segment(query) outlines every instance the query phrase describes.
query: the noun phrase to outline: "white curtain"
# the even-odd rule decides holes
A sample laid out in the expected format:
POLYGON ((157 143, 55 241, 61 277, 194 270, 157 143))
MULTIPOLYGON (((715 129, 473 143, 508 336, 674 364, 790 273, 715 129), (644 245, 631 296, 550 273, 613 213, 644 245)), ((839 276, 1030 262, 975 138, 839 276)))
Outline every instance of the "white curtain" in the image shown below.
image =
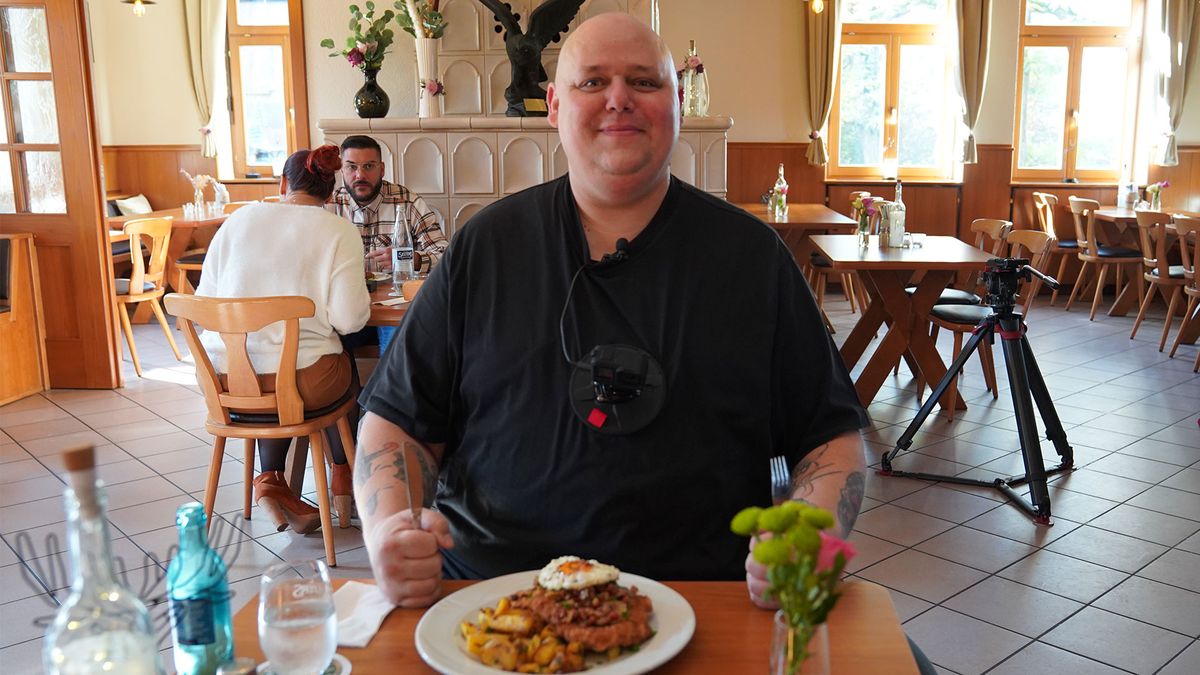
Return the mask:
POLYGON ((226 69, 218 67, 218 63, 223 63, 226 46, 226 0, 184 0, 184 35, 189 61, 191 79, 196 108, 203 125, 200 129, 202 154, 206 157, 216 157, 218 145, 213 132, 213 103, 216 96, 218 80, 224 81, 226 69))
POLYGON ((958 31, 958 70, 960 91, 964 104, 963 121, 968 131, 962 150, 962 163, 969 164, 977 162, 976 142, 973 134, 980 109, 987 78, 991 24, 990 19, 992 0, 955 0, 955 8, 958 31))
POLYGON ((1188 93, 1187 83, 1189 67, 1194 65, 1197 41, 1200 37, 1200 11, 1197 0, 1162 0, 1162 31, 1169 43, 1169 67, 1160 75, 1161 93, 1168 108, 1169 131, 1161 155, 1156 163, 1162 166, 1178 166, 1177 142, 1175 134, 1181 124, 1185 101, 1188 93))
POLYGON ((820 134, 828 121, 831 112, 837 79, 840 56, 841 21, 840 16, 840 0, 828 0, 822 13, 814 14, 807 4, 803 6, 802 12, 807 51, 807 80, 809 92, 809 112, 812 128, 807 156, 810 165, 823 165, 827 163, 827 156, 823 139, 820 134))

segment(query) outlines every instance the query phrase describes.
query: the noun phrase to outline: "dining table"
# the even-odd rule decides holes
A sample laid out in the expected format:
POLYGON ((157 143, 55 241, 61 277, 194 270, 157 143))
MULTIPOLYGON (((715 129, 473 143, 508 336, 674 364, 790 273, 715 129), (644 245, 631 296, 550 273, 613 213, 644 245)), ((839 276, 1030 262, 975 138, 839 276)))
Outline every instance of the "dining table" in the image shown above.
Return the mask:
MULTIPOLYGON (((696 675, 767 672, 773 629, 773 613, 755 607, 748 598, 745 581, 670 581, 662 583, 680 594, 692 608, 696 619, 694 636, 680 652, 653 672, 665 675, 685 674, 696 675)), ((827 619, 831 673, 870 673, 874 675, 916 675, 918 670, 887 589, 871 582, 856 579, 841 585, 841 596, 827 619)), ((378 673, 432 673, 437 672, 423 662, 415 646, 416 627, 426 610, 397 608, 388 615, 369 644, 363 648, 338 648, 339 653, 350 661, 354 674, 370 675, 378 673)), ((255 597, 233 617, 233 631, 236 655, 252 657, 258 663, 265 658, 258 641, 258 601, 255 597)), ((477 582, 456 580, 442 582, 443 594, 450 594, 477 582)), ((333 580, 335 590, 348 580, 333 580)), ((447 632, 446 640, 456 640, 453 630, 447 632)))
MULTIPOLYGON (((854 369, 881 327, 887 325, 886 333, 855 381, 856 391, 864 408, 871 403, 895 365, 903 357, 932 388, 941 380, 947 370, 929 333, 929 313, 942 292, 959 273, 980 271, 992 256, 952 236, 925 236, 921 246, 906 248, 880 247, 877 236, 871 236, 866 247, 860 247, 857 235, 829 234, 810 237, 815 250, 829 260, 833 269, 858 272, 870 298, 870 303, 843 344, 840 353, 848 369, 854 369), (918 273, 923 273, 911 295, 905 289, 918 273)), ((960 393, 946 391, 941 402, 942 410, 965 409, 966 405, 960 393)))
MULTIPOLYGON (((228 216, 224 214, 209 218, 189 219, 183 218, 183 207, 170 209, 158 210, 142 214, 109 217, 106 221, 110 244, 129 240, 123 229, 125 224, 132 220, 148 218, 171 218, 172 230, 167 246, 166 267, 163 281, 169 290, 180 291, 174 288, 178 273, 175 262, 188 250, 206 245, 228 216)), ((147 303, 140 303, 131 319, 135 323, 145 323, 151 320, 153 315, 147 303)))
MULTIPOLYGON (((1118 234, 1140 250, 1140 242, 1128 241, 1130 232, 1136 231, 1137 210, 1121 206, 1106 206, 1096 210, 1095 214, 1096 220, 1114 224, 1118 234)), ((1141 299, 1137 296, 1134 284, 1127 283, 1108 312, 1108 316, 1125 316, 1131 311, 1137 308, 1141 299)), ((1195 344, 1200 338, 1200 321, 1192 321, 1182 339, 1182 344, 1195 344)), ((1187 211, 1174 209, 1162 209, 1173 215, 1181 215, 1193 218, 1200 218, 1200 212, 1187 211)), ((1169 234, 1175 234, 1174 224, 1167 224, 1166 229, 1169 234)))
POLYGON ((812 251, 809 235, 817 233, 847 232, 856 227, 856 221, 820 203, 790 203, 782 215, 769 213, 766 205, 761 203, 737 203, 736 206, 744 210, 775 229, 801 266, 806 264, 812 251))
POLYGON ((370 316, 366 325, 378 327, 399 325, 411 303, 400 299, 392 295, 393 287, 389 281, 381 281, 373 289, 369 289, 371 299, 370 316))

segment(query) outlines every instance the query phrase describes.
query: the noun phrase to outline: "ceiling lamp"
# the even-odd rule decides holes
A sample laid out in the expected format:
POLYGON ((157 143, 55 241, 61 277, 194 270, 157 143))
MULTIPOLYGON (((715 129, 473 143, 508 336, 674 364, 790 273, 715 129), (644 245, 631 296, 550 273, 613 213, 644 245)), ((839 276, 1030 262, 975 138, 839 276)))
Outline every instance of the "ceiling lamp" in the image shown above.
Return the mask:
POLYGON ((146 11, 145 5, 151 5, 156 4, 155 0, 120 0, 124 4, 128 4, 133 5, 133 14, 138 17, 144 16, 146 11))

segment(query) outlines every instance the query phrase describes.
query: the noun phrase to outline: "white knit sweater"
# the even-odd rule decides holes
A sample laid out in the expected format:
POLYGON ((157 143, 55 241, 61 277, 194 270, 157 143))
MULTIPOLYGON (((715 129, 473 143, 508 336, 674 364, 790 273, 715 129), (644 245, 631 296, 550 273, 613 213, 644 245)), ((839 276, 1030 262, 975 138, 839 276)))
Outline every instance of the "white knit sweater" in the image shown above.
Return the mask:
MULTIPOLYGON (((343 352, 337 333, 346 334, 362 329, 370 315, 370 299, 365 283, 362 243, 354 224, 319 207, 260 202, 242 207, 229 216, 209 245, 196 295, 227 298, 299 295, 312 299, 316 308, 314 317, 301 319, 297 368, 307 367, 324 355, 343 352)), ((285 325, 279 322, 247 337, 247 349, 255 369, 260 374, 277 372, 285 325)), ((226 373, 225 347, 217 333, 205 332, 199 337, 218 372, 226 373)))

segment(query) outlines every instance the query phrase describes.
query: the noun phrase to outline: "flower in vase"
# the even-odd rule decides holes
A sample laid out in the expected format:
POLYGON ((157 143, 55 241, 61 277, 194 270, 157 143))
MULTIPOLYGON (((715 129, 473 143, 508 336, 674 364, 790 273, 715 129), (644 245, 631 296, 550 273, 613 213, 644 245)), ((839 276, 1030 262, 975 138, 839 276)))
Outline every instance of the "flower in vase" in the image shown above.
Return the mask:
POLYGON ((767 508, 750 507, 739 512, 730 523, 733 533, 754 538, 752 554, 755 560, 767 567, 768 587, 764 597, 778 601, 789 629, 793 632, 795 649, 789 652, 788 673, 796 673, 806 656, 807 639, 820 624, 824 623, 839 597, 837 587, 845 565, 856 553, 853 545, 827 532, 835 523, 833 516, 826 510, 798 501, 787 501, 780 505, 767 508))
POLYGON ((1158 194, 1162 188, 1171 186, 1168 180, 1158 182, 1147 185, 1146 190, 1149 193, 1154 194, 1158 194))
POLYGON ((353 66, 359 66, 364 63, 365 59, 364 53, 359 48, 355 47, 346 53, 346 60, 353 66))
MULTIPOLYGON (((351 17, 349 27, 352 32, 346 39, 344 49, 329 54, 330 57, 344 57, 352 66, 365 70, 377 70, 381 68, 385 55, 394 38, 394 32, 387 26, 395 15, 391 10, 384 11, 378 20, 375 16, 375 6, 373 2, 367 2, 365 12, 356 5, 349 5, 351 17)), ((323 48, 335 49, 335 41, 330 38, 323 38, 320 43, 323 48)))

